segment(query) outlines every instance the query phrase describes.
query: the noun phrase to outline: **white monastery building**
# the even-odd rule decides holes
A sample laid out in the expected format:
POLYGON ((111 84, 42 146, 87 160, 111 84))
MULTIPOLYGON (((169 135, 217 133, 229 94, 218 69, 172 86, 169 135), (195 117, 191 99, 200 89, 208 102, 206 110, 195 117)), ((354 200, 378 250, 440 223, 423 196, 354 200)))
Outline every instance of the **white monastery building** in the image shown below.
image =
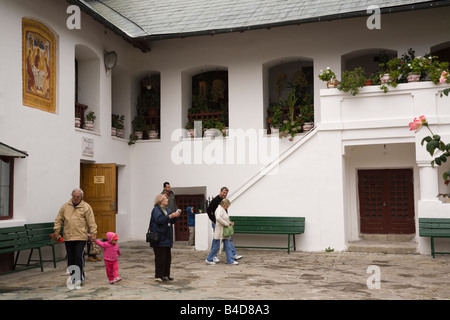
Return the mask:
MULTIPOLYGON (((402 78, 385 93, 380 84, 361 87, 356 95, 331 87, 317 76, 329 67, 341 81, 344 71, 362 67, 365 79, 383 69, 378 65, 395 58, 406 60, 413 50, 416 56, 435 55, 442 62, 450 61, 450 1, 262 0, 220 1, 179 0, 175 1, 103 0, 0 0, 0 228, 54 220, 62 204, 68 200, 73 189, 81 187, 94 210, 99 232, 116 231, 122 240, 144 240, 156 195, 162 192, 164 182, 169 181, 183 212, 189 204, 205 210, 205 200, 215 197, 223 186, 229 187, 230 216, 260 216, 305 217, 305 233, 295 236, 297 251, 349 250, 351 245, 372 234, 385 235, 388 242, 397 235, 407 236, 414 252, 430 255, 430 239, 419 235, 419 217, 450 217, 450 205, 442 195, 450 193, 442 177, 450 165, 432 166, 430 155, 420 141, 429 133, 425 128, 416 134, 408 125, 416 117, 425 115, 431 129, 445 141, 450 141, 450 98, 439 93, 450 87, 449 83, 435 84, 428 74, 415 83, 402 78), (286 137, 278 136, 284 130, 277 125, 277 110, 288 122, 309 116, 314 128, 299 129, 286 137), (211 135, 201 128, 217 128, 211 135), (87 122, 94 112, 94 127, 87 122), (143 138, 137 138, 134 131, 143 131, 143 138)), ((268 246, 286 242, 286 237, 279 235, 235 235, 235 246, 256 244, 268 246)), ((197 250, 207 250, 211 239, 210 220, 203 214, 197 217, 197 250)), ((175 241, 187 241, 188 223, 182 219, 175 228, 175 241)), ((448 239, 437 239, 436 246, 449 249, 448 239)))

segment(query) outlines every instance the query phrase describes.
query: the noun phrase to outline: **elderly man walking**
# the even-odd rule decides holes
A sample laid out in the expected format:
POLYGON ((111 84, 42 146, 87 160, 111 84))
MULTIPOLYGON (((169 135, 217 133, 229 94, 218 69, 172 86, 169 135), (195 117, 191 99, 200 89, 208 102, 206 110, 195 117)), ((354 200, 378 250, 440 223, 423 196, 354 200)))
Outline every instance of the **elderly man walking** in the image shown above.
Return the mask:
POLYGON ((81 279, 74 279, 81 284, 84 282, 84 251, 88 238, 88 229, 92 237, 92 241, 96 241, 97 227, 93 211, 90 205, 83 200, 83 191, 80 189, 74 189, 72 192, 72 198, 62 206, 55 220, 54 227, 54 236, 58 238, 61 228, 64 227, 64 241, 66 248, 68 262, 68 266, 78 266, 80 273, 81 279))

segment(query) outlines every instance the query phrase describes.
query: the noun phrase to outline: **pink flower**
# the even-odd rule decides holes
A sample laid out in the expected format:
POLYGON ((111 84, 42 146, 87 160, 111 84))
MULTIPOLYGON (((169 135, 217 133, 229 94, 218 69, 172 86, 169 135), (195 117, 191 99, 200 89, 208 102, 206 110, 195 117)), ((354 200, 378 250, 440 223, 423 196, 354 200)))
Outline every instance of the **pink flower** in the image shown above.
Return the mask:
POLYGON ((444 71, 441 74, 441 76, 439 80, 439 84, 440 84, 444 83, 447 79, 447 77, 449 74, 448 72, 444 71))
POLYGON ((427 121, 425 116, 423 115, 418 118, 414 118, 413 122, 411 122, 409 123, 410 129, 410 131, 415 130, 416 133, 421 129, 423 125, 427 125, 427 121))

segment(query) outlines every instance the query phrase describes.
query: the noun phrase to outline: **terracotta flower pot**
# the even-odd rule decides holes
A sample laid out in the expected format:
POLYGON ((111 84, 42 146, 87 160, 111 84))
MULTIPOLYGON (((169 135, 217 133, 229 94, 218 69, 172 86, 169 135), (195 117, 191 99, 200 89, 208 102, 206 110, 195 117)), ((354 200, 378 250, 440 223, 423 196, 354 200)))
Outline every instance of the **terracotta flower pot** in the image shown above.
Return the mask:
POLYGON ((337 83, 336 79, 332 79, 328 81, 327 82, 327 88, 336 88, 337 84, 337 83))

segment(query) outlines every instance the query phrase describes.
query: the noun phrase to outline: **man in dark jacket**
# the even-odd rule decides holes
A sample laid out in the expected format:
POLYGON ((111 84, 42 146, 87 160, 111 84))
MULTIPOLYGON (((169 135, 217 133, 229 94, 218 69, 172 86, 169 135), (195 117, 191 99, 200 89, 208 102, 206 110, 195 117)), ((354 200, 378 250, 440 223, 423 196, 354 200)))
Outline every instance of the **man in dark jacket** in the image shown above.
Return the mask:
POLYGON ((222 187, 219 194, 211 201, 207 209, 207 212, 208 216, 214 225, 216 222, 215 215, 215 211, 222 200, 226 198, 229 190, 228 189, 227 187, 222 187))

